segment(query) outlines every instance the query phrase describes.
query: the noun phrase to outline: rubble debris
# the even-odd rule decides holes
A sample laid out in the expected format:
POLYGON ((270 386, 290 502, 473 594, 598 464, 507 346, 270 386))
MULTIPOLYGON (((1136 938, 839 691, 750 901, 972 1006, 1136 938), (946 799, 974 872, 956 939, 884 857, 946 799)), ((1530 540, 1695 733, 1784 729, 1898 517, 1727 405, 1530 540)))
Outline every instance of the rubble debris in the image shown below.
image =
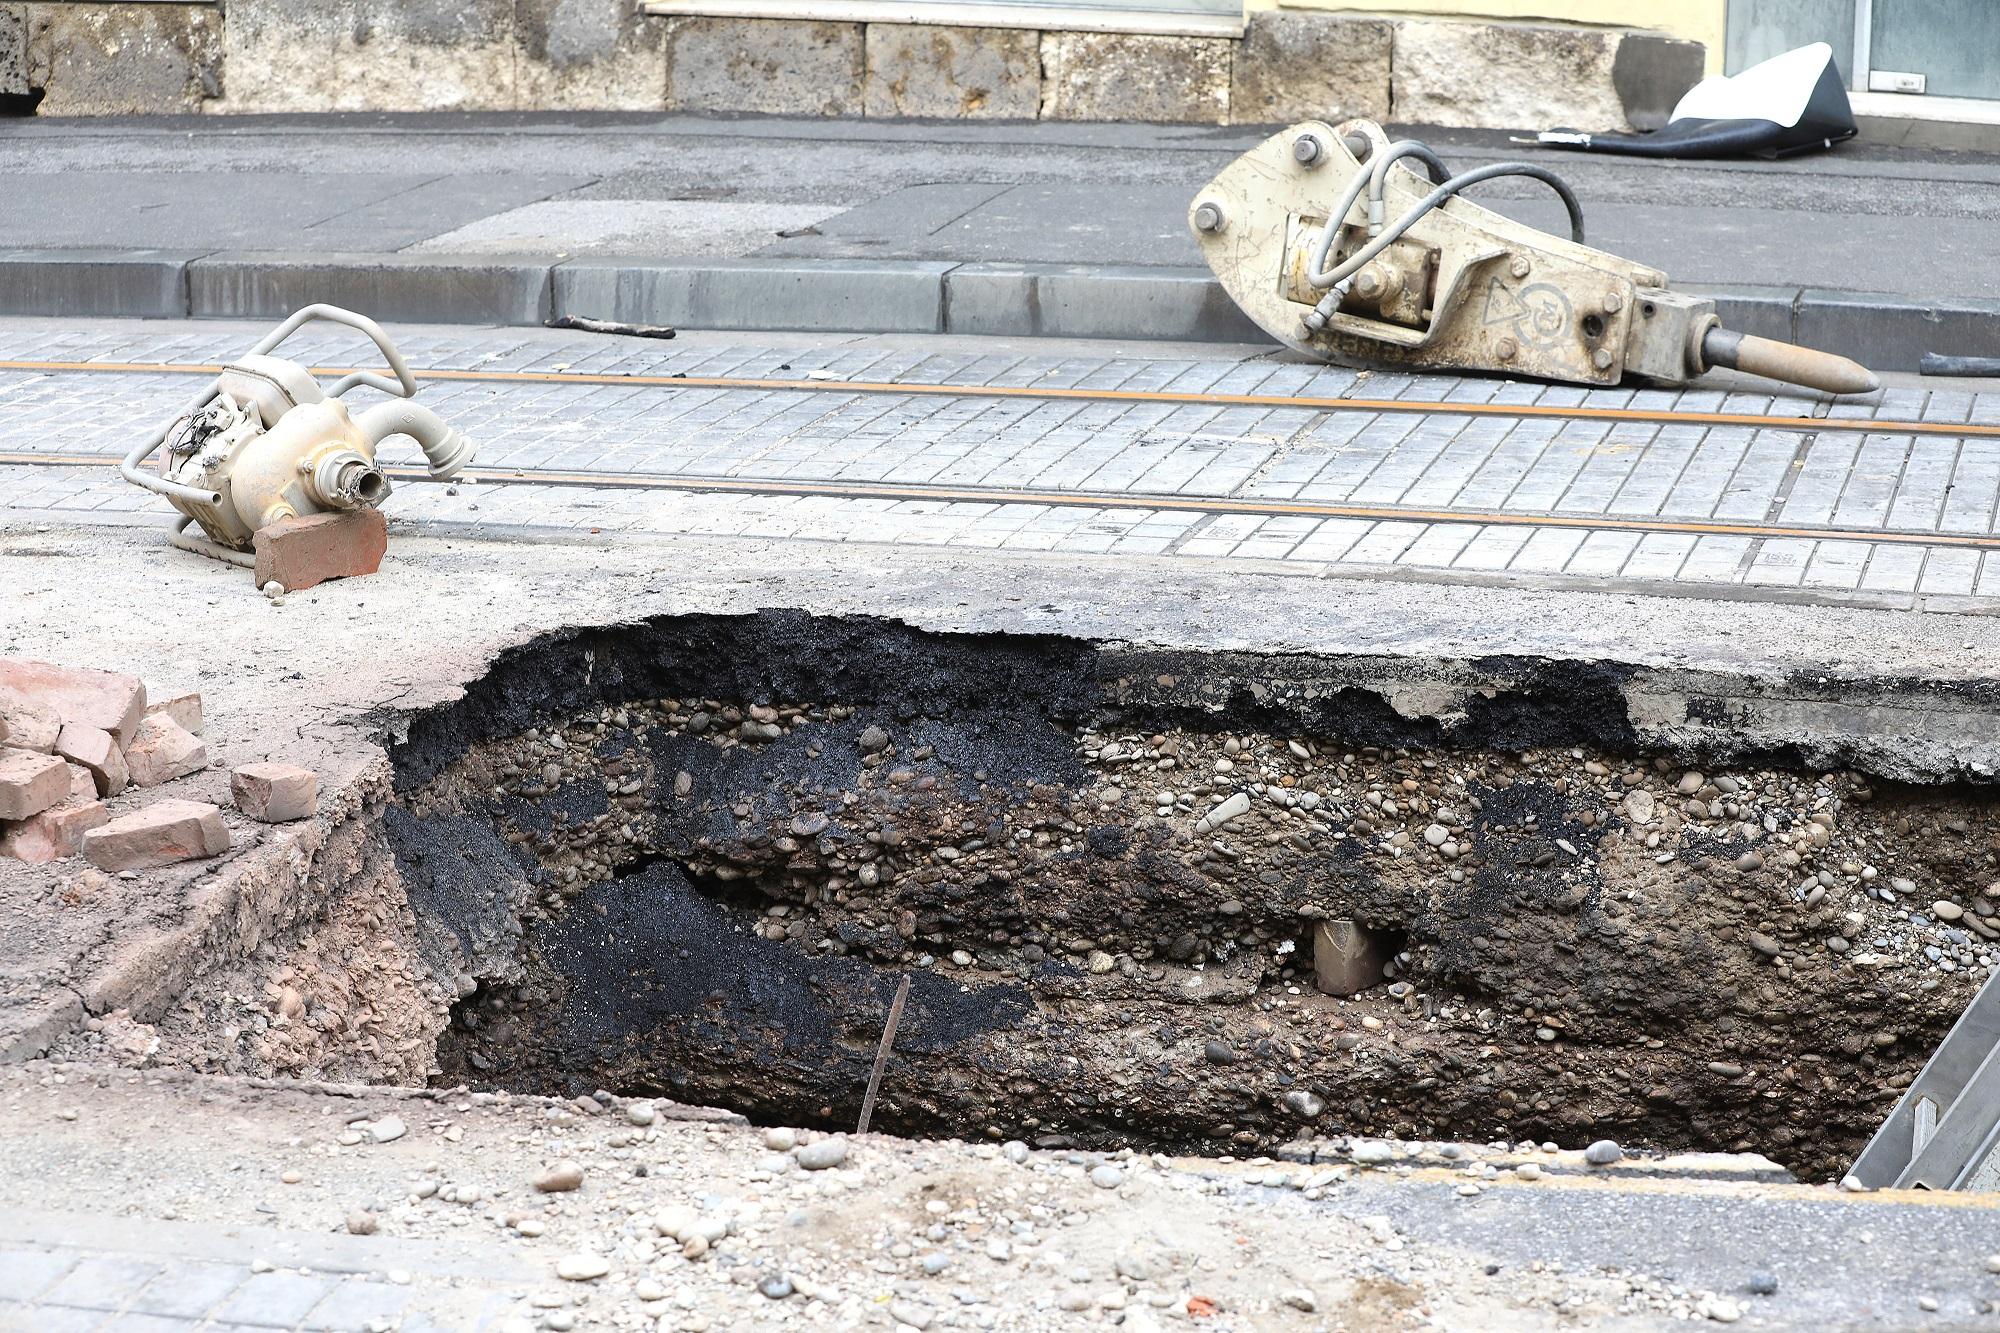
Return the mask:
POLYGON ((279 584, 279 594, 304 590, 333 579, 368 575, 378 571, 387 547, 386 518, 379 509, 369 509, 282 519, 259 530, 253 540, 256 555, 255 580, 260 589, 279 584))
POLYGON ((846 1138, 835 1135, 793 1149, 792 1156, 801 1169, 808 1171, 828 1170, 842 1165, 847 1161, 848 1145, 846 1138))
POLYGON ((92 775, 98 796, 116 796, 125 789, 129 780, 129 770, 124 753, 111 733, 79 723, 70 723, 63 726, 57 740, 55 753, 66 760, 83 768, 92 775))
POLYGON ((70 793, 69 766, 59 757, 21 750, 0 754, 0 820, 21 820, 36 814, 66 799, 70 793))
POLYGON ((294 765, 275 762, 261 762, 239 766, 231 772, 232 798, 239 812, 262 822, 287 822, 312 816, 316 812, 317 776, 310 770, 294 765))
MULTIPOLYGON (((87 835, 113 823, 115 811, 103 803, 133 788, 154 788, 206 767, 206 747, 183 722, 202 726, 202 699, 194 690, 160 690, 156 698, 137 676, 22 659, 0 658, 0 776, 0 846, 0 856, 39 865, 83 853, 87 835)), ((111 848, 118 840, 98 840, 101 848, 111 848)), ((296 778, 288 798, 296 801, 296 778)))
POLYGON ((137 676, 70 667, 26 659, 0 658, 0 689, 11 690, 58 714, 63 722, 86 725, 110 732, 122 746, 129 746, 136 727, 144 713, 145 687, 137 676))
POLYGON ((142 788, 155 787, 206 767, 208 763, 204 743, 164 715, 153 715, 142 718, 124 755, 133 783, 142 788))
POLYGON ((146 713, 167 716, 192 735, 202 735, 204 722, 201 695, 195 690, 166 687, 146 681, 146 713))
POLYGON ((160 1049, 161 1041, 154 1026, 134 1020, 128 1009, 121 1007, 90 1021, 106 1052, 120 1065, 127 1068, 142 1068, 151 1062, 160 1049))
POLYGON ((97 797, 96 781, 86 769, 69 764, 69 797, 27 818, 7 825, 0 835, 0 854, 30 864, 42 864, 72 856, 80 851, 83 834, 109 820, 108 808, 97 797))
POLYGON ((216 805, 171 798, 158 801, 85 832, 82 842, 83 855, 92 865, 110 872, 145 869, 186 860, 214 856, 229 849, 233 841, 216 805))
POLYGON ((45 753, 53 753, 62 725, 61 717, 54 710, 37 703, 12 688, 0 687, 0 749, 19 749, 45 753))

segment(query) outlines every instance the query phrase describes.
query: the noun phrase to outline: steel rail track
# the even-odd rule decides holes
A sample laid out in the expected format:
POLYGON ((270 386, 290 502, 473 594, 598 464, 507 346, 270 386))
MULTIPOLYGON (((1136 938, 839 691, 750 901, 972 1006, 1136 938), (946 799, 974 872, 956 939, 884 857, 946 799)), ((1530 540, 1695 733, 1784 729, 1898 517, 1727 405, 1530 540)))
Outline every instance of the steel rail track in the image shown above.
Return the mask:
MULTIPOLYGON (((739 477, 681 473, 594 472, 513 467, 484 473, 474 468, 477 484, 538 484, 587 489, 644 489, 787 497, 1032 505, 1068 508, 1113 509, 1463 525, 1783 539, 1826 540, 2000 551, 2000 535, 1934 532, 1912 529, 1877 529, 1722 522, 1569 513, 1543 514, 1493 510, 1449 509, 1097 491, 968 486, 945 487, 916 483, 739 477)), ((106 455, 0 452, 0 465, 115 467, 119 459, 106 455)), ((425 468, 391 465, 382 469, 397 481, 430 482, 425 468)))
MULTIPOLYGON (((1876 418, 1846 418, 1601 407, 1417 401, 1383 399, 1034 386, 676 375, 631 375, 582 372, 429 369, 412 372, 418 380, 594 386, 621 386, 1014 399, 1305 409, 1318 411, 1571 420, 1665 425, 1734 426, 1793 432, 1835 432, 1963 438, 2000 438, 2000 423, 1922 421, 1876 418)), ((223 368, 217 364, 0 360, 0 372, 215 375, 223 368)), ((338 376, 353 372, 354 367, 315 367, 314 375, 338 376)))

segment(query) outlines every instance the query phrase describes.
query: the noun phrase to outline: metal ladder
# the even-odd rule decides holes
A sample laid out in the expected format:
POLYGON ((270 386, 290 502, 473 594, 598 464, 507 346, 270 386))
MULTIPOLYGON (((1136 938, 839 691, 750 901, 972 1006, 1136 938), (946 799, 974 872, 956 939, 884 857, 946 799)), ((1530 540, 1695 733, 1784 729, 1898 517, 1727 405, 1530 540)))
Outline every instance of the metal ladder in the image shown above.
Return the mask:
POLYGON ((1912 1188, 1984 1191, 2000 1190, 2000 972, 1988 979, 1852 1166, 1850 1177, 1869 1189, 1912 1188))

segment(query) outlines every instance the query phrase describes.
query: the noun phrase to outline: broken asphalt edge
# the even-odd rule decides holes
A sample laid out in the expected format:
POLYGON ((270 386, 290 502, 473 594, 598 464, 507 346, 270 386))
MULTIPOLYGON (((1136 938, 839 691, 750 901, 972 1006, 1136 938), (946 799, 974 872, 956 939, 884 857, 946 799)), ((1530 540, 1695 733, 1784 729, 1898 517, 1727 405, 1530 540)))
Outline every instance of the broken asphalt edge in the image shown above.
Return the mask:
MULTIPOLYGON (((938 334, 1158 341, 1267 342, 1205 269, 1137 266, 1075 266, 906 260, 648 259, 148 250, 19 249, 0 251, 0 315, 80 318, 278 318, 312 302, 329 302, 365 311, 377 320, 536 327, 559 315, 712 330, 938 334)), ((1879 371, 1913 371, 1924 352, 2000 356, 2000 301, 1964 298, 1928 303, 1895 295, 1787 286, 1686 286, 1679 290, 1714 298, 1725 326, 1854 358, 1879 371)))

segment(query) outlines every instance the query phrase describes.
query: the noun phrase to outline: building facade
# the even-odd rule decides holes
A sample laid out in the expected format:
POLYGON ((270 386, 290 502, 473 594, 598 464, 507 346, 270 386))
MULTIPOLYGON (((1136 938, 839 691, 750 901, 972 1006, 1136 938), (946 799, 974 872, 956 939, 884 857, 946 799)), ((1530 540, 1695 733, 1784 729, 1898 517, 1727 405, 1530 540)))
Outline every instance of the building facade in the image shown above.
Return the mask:
POLYGON ((689 110, 770 114, 1262 124, 1363 115, 1395 122, 1512 129, 1653 127, 1694 80, 1812 40, 1831 41, 1858 87, 1890 86, 1955 97, 2000 97, 2000 0, 1283 0, 37 0, 0 4, 0 108, 20 114, 393 110, 689 110))

